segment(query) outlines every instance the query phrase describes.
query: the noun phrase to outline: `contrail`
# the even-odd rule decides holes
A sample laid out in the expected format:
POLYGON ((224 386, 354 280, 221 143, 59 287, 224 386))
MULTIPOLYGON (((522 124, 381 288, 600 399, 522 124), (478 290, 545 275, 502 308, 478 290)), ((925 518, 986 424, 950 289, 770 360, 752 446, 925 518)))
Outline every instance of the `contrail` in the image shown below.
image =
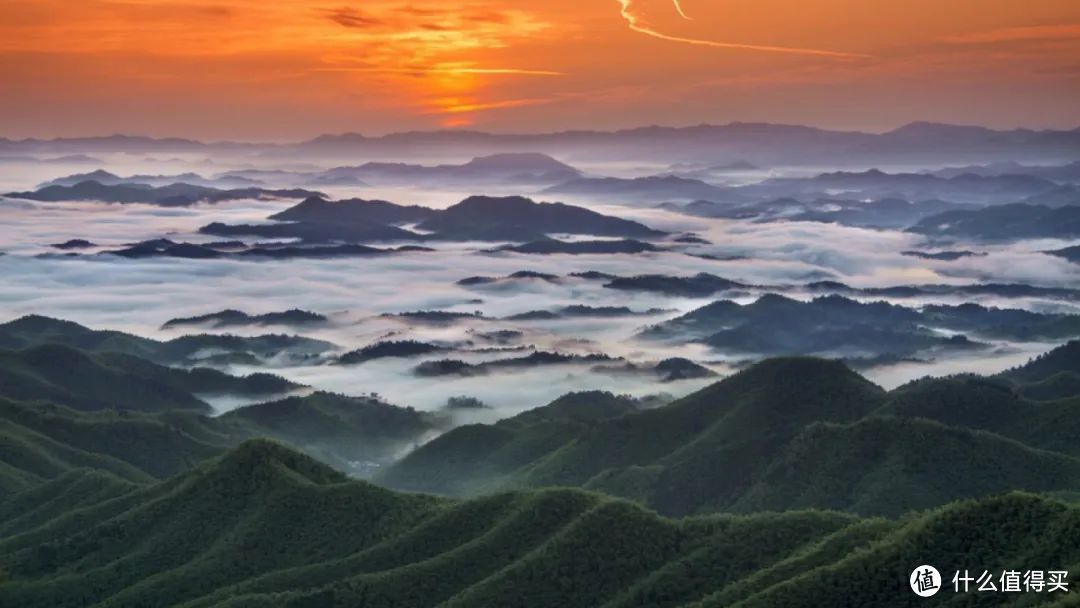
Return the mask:
POLYGON ((683 18, 687 20, 692 20, 684 11, 681 5, 679 0, 673 0, 676 9, 679 15, 683 18))
MULTIPOLYGON (((867 57, 867 55, 826 50, 736 43, 730 43, 681 37, 665 34, 654 29, 646 24, 633 13, 630 5, 635 0, 617 0, 621 8, 621 15, 628 24, 629 28, 633 31, 664 40, 693 45, 717 48, 751 50, 768 52, 809 55, 843 58, 856 58, 867 57)), ((690 19, 683 11, 678 0, 673 0, 676 9, 683 18, 690 19)))

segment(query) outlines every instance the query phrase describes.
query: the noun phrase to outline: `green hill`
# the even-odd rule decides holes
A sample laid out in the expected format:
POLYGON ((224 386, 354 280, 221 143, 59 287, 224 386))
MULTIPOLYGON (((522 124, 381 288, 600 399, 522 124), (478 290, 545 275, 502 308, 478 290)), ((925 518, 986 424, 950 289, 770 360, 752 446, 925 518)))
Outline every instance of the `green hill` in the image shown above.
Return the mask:
POLYGON ((887 403, 876 413, 882 415, 928 418, 949 425, 989 431, 1024 443, 1033 447, 1056 451, 1080 458, 1080 392, 1074 397, 1052 401, 1037 401, 1026 399, 999 378, 986 378, 975 376, 957 376, 945 378, 927 378, 910 383, 891 392, 887 403))
POLYGON ((134 491, 138 485, 101 470, 87 469, 72 469, 72 470, 26 491, 12 495, 10 500, 0 503, 0 537, 11 536, 34 528, 72 512, 134 491))
POLYGON ((244 395, 281 393, 299 387, 277 376, 261 375, 242 379, 204 368, 189 370, 167 368, 133 356, 113 353, 92 355, 61 345, 42 345, 19 351, 0 351, 0 395, 17 400, 46 400, 83 410, 118 409, 153 411, 172 409, 189 409, 209 413, 210 407, 193 393, 227 393, 244 395))
POLYGON ((78 468, 100 469, 131 481, 145 483, 181 472, 247 439, 262 437, 283 441, 351 474, 366 477, 400 453, 439 429, 446 421, 443 417, 368 399, 316 393, 303 397, 297 397, 244 407, 214 419, 191 410, 163 410, 157 413, 122 410, 80 411, 46 402, 20 402, 0 398, 0 496, 24 490, 78 468))
POLYGON ((666 406, 588 423, 547 422, 516 429, 504 424, 458 428, 422 447, 376 478, 382 483, 399 489, 441 491, 490 489, 494 487, 577 485, 638 499, 667 514, 688 514, 706 505, 727 500, 748 484, 752 475, 766 465, 772 454, 807 425, 815 421, 853 422, 882 404, 886 393, 839 363, 816 359, 793 358, 768 360, 666 406), (717 465, 731 462, 739 466, 717 465))
POLYGON ((1024 365, 999 374, 998 377, 1011 382, 1017 386, 1019 392, 1028 398, 1039 400, 1053 400, 1080 394, 1080 341, 1072 341, 1033 359, 1024 365))
POLYGON ((248 438, 269 437, 287 442, 341 469, 364 476, 449 423, 445 417, 387 404, 373 399, 319 393, 277 400, 240 408, 218 418, 209 417, 212 408, 198 397, 214 394, 250 397, 278 396, 301 387, 278 376, 260 373, 238 378, 209 368, 183 369, 163 366, 130 354, 111 352, 89 353, 58 344, 45 344, 16 351, 0 350, 0 436, 6 440, 0 447, 0 493, 26 488, 80 466, 108 470, 129 480, 144 481, 175 474, 248 438))
POLYGON ((214 420, 219 426, 249 437, 270 437, 285 441, 340 469, 364 476, 370 475, 374 467, 388 463, 394 457, 444 426, 449 421, 432 414, 392 405, 368 397, 351 397, 324 392, 318 392, 302 397, 295 397, 238 408, 214 420))
POLYGON ((1033 359, 1024 365, 999 374, 1001 377, 1020 382, 1036 382, 1044 380, 1058 373, 1065 372, 1080 372, 1080 340, 1069 342, 1033 359))
MULTIPOLYGON (((346 477, 369 475, 407 449, 444 430, 449 418, 365 398, 318 392, 247 406, 213 419, 192 405, 204 391, 254 394, 293 386, 274 376, 233 377, 210 370, 171 369, 129 353, 87 352, 49 342, 0 352, 0 607, 332 607, 479 606, 562 607, 922 606, 906 585, 912 567, 931 562, 948 578, 954 570, 1080 567, 1080 505, 1054 499, 1080 496, 1080 396, 1059 379, 1076 371, 1071 344, 996 377, 962 376, 919 379, 887 393, 839 362, 806 357, 766 360, 674 402, 649 409, 633 398, 598 391, 574 393, 495 424, 459 426, 426 443, 374 477, 390 488, 452 495, 458 498, 402 493, 346 477), (1028 392, 1049 383, 1061 394, 1035 399, 1028 392)), ((1053 595, 954 595, 947 589, 933 601, 942 604, 1034 605, 1062 599, 1053 595)))
POLYGON ((205 459, 220 453, 224 447, 240 441, 242 437, 221 435, 216 429, 197 429, 202 425, 213 425, 213 420, 189 413, 178 413, 174 416, 117 411, 81 412, 64 407, 45 403, 24 403, 0 399, 0 495, 28 488, 79 468, 89 468, 105 471, 130 481, 145 483, 184 471, 205 459))
POLYGON ((86 508, 79 530, 62 529, 61 537, 33 546, 23 546, 19 534, 0 541, 4 565, 15 580, 0 588, 1 603, 23 606, 72 606, 109 600, 114 605, 169 605, 259 573, 316 562, 329 557, 348 555, 405 529, 438 503, 432 499, 394 494, 367 484, 348 482, 344 476, 308 457, 266 441, 251 442, 180 477, 137 491, 129 507, 115 514, 108 500, 86 508), (95 509, 103 514, 99 520, 94 517, 95 509))
POLYGON ((822 567, 802 572, 787 572, 783 581, 769 575, 771 568, 759 573, 771 583, 770 587, 757 587, 751 595, 741 584, 727 588, 691 605, 697 608, 718 608, 737 605, 741 608, 816 608, 822 606, 862 606, 891 607, 935 605, 1063 606, 1074 605, 1073 593, 974 593, 952 593, 952 573, 968 570, 977 578, 983 570, 998 573, 1005 570, 1046 569, 1075 571, 1080 561, 1080 508, 1020 492, 998 497, 953 504, 921 516, 906 519, 903 524, 860 550, 848 552, 822 567), (943 573, 945 588, 932 599, 919 598, 910 591, 907 578, 915 566, 928 562, 943 573), (1057 564, 1053 566, 1031 566, 1027 564, 1057 564))
POLYGON ((120 352, 151 359, 160 347, 161 342, 116 331, 92 330, 77 323, 36 315, 28 315, 0 325, 0 344, 10 349, 19 349, 46 344, 60 344, 90 352, 120 352))
POLYGON ((746 512, 816 508, 843 510, 866 515, 898 516, 910 511, 927 509, 960 499, 986 496, 1016 490, 1047 492, 1080 488, 1080 460, 1061 454, 1037 450, 993 434, 946 426, 923 419, 868 418, 849 425, 817 423, 804 430, 734 504, 723 507, 746 512))
POLYGON ((386 474, 376 477, 380 482, 395 488, 453 495, 470 495, 515 484, 513 477, 515 471, 567 445, 597 422, 635 411, 637 407, 633 400, 598 391, 567 394, 549 404, 500 421, 492 425, 475 424, 458 427, 442 435, 395 463, 386 474))
MULTIPOLYGON (((0 529, 0 566, 8 577, 0 587, 0 604, 30 608, 170 606, 318 607, 493 606, 530 608, 784 606, 912 606, 926 604, 907 588, 913 566, 930 562, 948 578, 956 569, 1031 567, 1070 570, 1080 563, 1080 507, 1020 492, 956 504, 897 520, 865 519, 818 510, 668 519, 628 502, 578 490, 554 489, 499 494, 463 501, 394 493, 341 475, 311 459, 271 442, 250 442, 179 477, 136 489, 96 474, 71 474, 35 491, 0 502, 0 513, 27 523, 21 530, 0 529), (65 494, 79 499, 67 513, 52 515, 49 506, 65 494)), ((1032 605, 1066 597, 1047 594, 993 594, 994 605, 1032 605)), ((934 602, 965 605, 982 596, 945 591, 934 602)))
POLYGON ((44 345, 62 345, 91 353, 120 353, 134 356, 161 364, 197 364, 206 360, 205 351, 216 351, 228 357, 241 358, 248 363, 256 364, 266 358, 283 354, 298 359, 308 359, 334 350, 336 346, 328 342, 297 336, 270 334, 250 337, 210 334, 185 335, 168 341, 160 341, 116 331, 94 330, 73 322, 36 315, 28 315, 0 325, 0 347, 17 350, 44 345))
MULTIPOLYGON (((546 407, 491 425, 471 425, 453 430, 416 450, 375 477, 390 488, 467 497, 501 489, 565 485, 581 487, 636 500, 667 515, 776 509, 827 508, 872 515, 895 515, 952 501, 1014 490, 1063 493, 1080 490, 1077 464, 1080 452, 1080 397, 1050 401, 1024 399, 1005 379, 968 376, 919 380, 887 393, 838 363, 814 359, 770 359, 666 406, 581 420, 543 415, 546 407)), ((590 397, 574 405, 588 415, 590 397)))
POLYGON ((1072 372, 1059 372, 1040 381, 1024 384, 1017 388, 1018 392, 1026 398, 1041 401, 1051 401, 1080 395, 1080 373, 1072 372))

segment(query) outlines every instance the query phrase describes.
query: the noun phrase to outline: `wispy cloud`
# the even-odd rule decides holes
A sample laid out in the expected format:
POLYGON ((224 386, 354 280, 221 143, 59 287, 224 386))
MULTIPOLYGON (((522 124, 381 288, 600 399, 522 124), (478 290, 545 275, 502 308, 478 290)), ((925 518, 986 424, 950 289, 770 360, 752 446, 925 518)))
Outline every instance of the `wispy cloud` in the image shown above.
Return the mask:
POLYGON ((319 68, 315 71, 340 72, 353 72, 379 74, 443 75, 513 75, 536 76, 563 76, 562 72, 546 70, 507 68, 459 67, 427 66, 429 67, 333 67, 319 68))
MULTIPOLYGON (((726 42, 685 37, 663 33, 648 24, 634 9, 633 5, 636 0, 617 0, 620 6, 621 15, 627 23, 631 30, 656 38, 668 41, 699 46, 737 50, 744 50, 844 58, 863 58, 867 55, 837 51, 792 47, 726 42)), ((673 0, 675 8, 679 15, 685 19, 689 19, 677 0, 673 0)))
POLYGON ((482 102, 473 100, 449 98, 438 100, 437 108, 431 111, 435 113, 449 113, 453 114, 472 113, 480 111, 521 107, 544 104, 559 101, 561 97, 544 97, 540 98, 527 98, 502 100, 482 102))
POLYGON ((692 19, 686 14, 681 5, 679 0, 673 0, 675 8, 678 13, 682 18, 688 20, 692 19))
POLYGON ((341 7, 341 8, 326 10, 325 12, 327 19, 344 27, 353 28, 367 28, 384 25, 384 21, 367 15, 356 9, 348 7, 341 7))
POLYGON ((1048 40, 1057 40, 1080 39, 1080 24, 1057 24, 1055 25, 1043 25, 1000 28, 984 31, 949 36, 942 39, 943 42, 955 44, 977 44, 1048 40))

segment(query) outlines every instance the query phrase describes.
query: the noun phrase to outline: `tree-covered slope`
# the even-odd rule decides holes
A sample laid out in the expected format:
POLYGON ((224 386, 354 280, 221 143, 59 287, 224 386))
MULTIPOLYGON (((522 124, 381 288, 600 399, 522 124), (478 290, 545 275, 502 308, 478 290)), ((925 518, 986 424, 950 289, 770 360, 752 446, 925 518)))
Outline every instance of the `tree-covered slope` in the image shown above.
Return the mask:
POLYGON ((1020 392, 1028 398, 1040 400, 1052 400, 1076 395, 1080 395, 1080 341, 1071 341, 1031 360, 1025 365, 1005 371, 997 376, 1017 385, 1020 392))
POLYGON ((335 348, 333 344, 323 341, 294 335, 270 334, 249 337, 223 334, 203 334, 187 335, 165 341, 160 341, 116 331, 91 329, 73 322, 37 315, 28 315, 0 325, 0 348, 16 350, 45 345, 62 345, 91 353, 119 353, 136 356, 160 364, 197 364, 206 360, 205 351, 214 351, 255 364, 267 358, 282 355, 297 359, 308 359, 325 353, 335 348))
POLYGON ((876 413, 880 415, 931 419, 948 425, 989 431, 1024 443, 1030 446, 1080 457, 1080 391, 1069 398, 1047 401, 1037 401, 1026 398, 1023 389, 1027 384, 1016 390, 1000 378, 987 378, 976 376, 956 376, 943 378, 924 378, 898 388, 890 393, 888 402, 876 413))
MULTIPOLYGON (((544 408, 491 425, 472 425, 455 429, 416 450, 375 477, 380 482, 397 489, 468 496, 500 489, 572 485, 637 500, 667 515, 772 509, 827 508, 872 515, 891 515, 1016 489, 1043 492, 1080 491, 1077 465, 1080 451, 1080 396, 1050 401, 1029 400, 1004 379, 967 376, 922 379, 886 393, 839 363, 815 359, 770 359, 661 408, 620 413, 586 422, 543 417, 544 408)), ((577 406, 587 412, 587 401, 577 406)))
MULTIPOLYGON (((1080 508, 1035 495, 1015 493, 956 504, 895 520, 867 519, 821 511, 703 516, 669 520, 630 502, 572 489, 551 489, 499 494, 462 501, 396 493, 344 477, 309 458, 269 442, 250 442, 185 474, 151 486, 135 488, 98 476, 72 474, 32 492, 0 502, 0 511, 28 524, 21 530, 0 529, 1 604, 24 607, 340 607, 491 606, 533 608, 764 606, 910 606, 925 604, 907 588, 912 567, 929 561, 947 576, 956 569, 1028 567, 1071 569, 1080 563, 1080 508), (48 506, 64 495, 80 498, 69 512, 53 514, 48 506), (45 505, 39 514, 32 503, 45 505)), ((1060 598, 1059 595, 994 594, 995 605, 1030 605, 1060 598)), ((977 596, 942 590, 934 604, 965 605, 977 596)))
POLYGON ((0 345, 10 349, 19 349, 46 344, 61 344, 89 352, 118 352, 151 358, 160 347, 160 342, 117 331, 103 330, 93 330, 74 322, 56 319, 39 315, 27 315, 0 325, 0 345))
POLYGON ((866 515, 898 516, 910 511, 927 509, 961 499, 999 494, 1014 490, 1045 492, 1080 489, 1080 460, 1062 454, 1038 450, 994 434, 952 427, 916 418, 871 417, 849 425, 822 423, 809 426, 771 463, 766 471, 732 504, 718 505, 722 509, 748 512, 808 508, 838 509, 866 515))
MULTIPOLYGON (((974 582, 967 593, 953 593, 952 573, 968 571, 976 578, 986 569, 995 576, 1006 570, 1060 570, 1074 572, 1080 564, 1080 507, 1019 492, 1003 496, 953 504, 921 516, 907 518, 904 523, 861 550, 847 552, 825 566, 802 572, 789 572, 785 580, 770 579, 773 584, 749 595, 742 586, 731 586, 688 606, 695 608, 719 608, 737 605, 741 608, 816 608, 822 606, 961 606, 984 605, 1011 606, 1075 606, 1074 591, 1070 593, 977 593, 974 582), (908 579, 914 567, 928 562, 944 574, 944 589, 931 599, 919 598, 908 588, 908 579)), ((760 573, 767 577, 770 568, 760 573)))
POLYGON ((300 387, 279 377, 263 374, 239 378, 206 368, 187 370, 169 368, 129 355, 110 353, 92 355, 62 345, 41 345, 18 351, 0 351, 0 395, 18 400, 46 400, 83 410, 118 409, 149 411, 184 409, 209 412, 211 407, 197 397, 195 393, 222 393, 249 395, 282 393, 300 387))
POLYGON ((240 605, 406 606, 451 605, 594 606, 623 594, 630 585, 652 574, 650 585, 692 600, 721 579, 714 574, 698 581, 693 589, 674 585, 664 566, 688 553, 698 560, 729 561, 727 576, 736 576, 857 523, 849 517, 829 514, 764 515, 759 522, 736 517, 678 522, 664 519, 629 503, 574 490, 554 490, 494 496, 463 502, 397 494, 360 482, 351 482, 306 457, 266 442, 253 442, 176 479, 83 507, 78 530, 62 519, 42 522, 37 529, 0 539, 0 562, 13 579, 0 587, 0 600, 22 606, 160 606, 189 602, 189 606, 240 605), (764 541, 747 546, 736 542, 748 533, 764 541), (126 505, 118 514, 113 504, 126 505))
POLYGON ((5 443, 0 445, 0 491, 11 492, 60 475, 74 467, 100 468, 140 482, 177 473, 245 439, 259 437, 275 438, 291 444, 340 469, 365 476, 449 423, 444 417, 388 404, 371 398, 349 397, 319 392, 303 396, 294 396, 243 407, 216 418, 201 396, 216 394, 271 399, 302 387, 277 376, 260 373, 238 378, 209 368, 184 369, 164 366, 133 355, 115 352, 90 353, 58 344, 45 344, 14 351, 0 350, 0 417, 5 443))
POLYGON ((637 407, 633 400, 598 391, 567 394, 545 406, 524 412, 491 425, 475 424, 458 427, 442 435, 407 455, 378 478, 380 482, 395 488, 455 495, 469 495, 515 485, 514 472, 567 445, 597 422, 635 411, 637 407))
POLYGON ((56 478, 14 495, 0 504, 0 537, 15 535, 34 528, 73 512, 131 492, 140 486, 103 470, 87 469, 72 469, 56 478))
POLYGON ((214 421, 216 426, 234 433, 250 437, 271 437, 287 442, 343 471, 366 476, 377 466, 385 464, 442 428, 448 421, 436 415, 390 404, 368 397, 352 397, 319 391, 307 396, 299 396, 242 407, 224 414, 214 421))
POLYGON ((814 421, 850 422, 864 416, 883 403, 885 393, 841 364, 822 360, 794 358, 766 361, 661 408, 637 412, 568 428, 565 423, 553 429, 546 423, 512 431, 503 425, 462 427, 427 444, 378 477, 379 481, 396 488, 445 490, 444 479, 473 478, 467 487, 577 485, 638 499, 666 513, 680 514, 692 512, 738 491, 781 445, 814 421), (476 479, 496 470, 504 478, 476 479), (508 452, 518 456, 507 468, 505 456, 508 452), (428 469, 433 462, 443 463, 437 469, 428 469))
POLYGON ((224 447, 239 442, 244 436, 229 436, 214 428, 212 420, 192 413, 179 412, 170 415, 115 411, 83 412, 44 402, 26 403, 0 399, 0 495, 26 489, 79 468, 90 468, 108 472, 130 481, 145 483, 184 471, 205 459, 219 454, 224 447))
POLYGON ((345 476, 308 457, 269 442, 252 442, 168 482, 136 491, 146 497, 117 515, 108 508, 110 500, 89 508, 103 510, 108 516, 96 522, 90 515, 81 530, 65 530, 67 535, 36 547, 22 547, 19 535, 0 541, 8 572, 29 581, 11 583, 0 589, 6 600, 21 606, 85 605, 113 597, 114 605, 170 605, 199 593, 261 572, 318 561, 320 557, 349 554, 404 528, 435 503, 431 499, 394 494, 367 484, 346 482, 345 476))
POLYGON ((184 471, 249 438, 269 438, 282 441, 348 473, 364 477, 437 431, 447 422, 443 417, 369 399, 320 393, 243 407, 216 418, 190 410, 166 410, 147 412, 110 409, 81 411, 47 402, 23 402, 0 398, 0 495, 27 489, 78 468, 103 470, 135 482, 148 482, 184 471))

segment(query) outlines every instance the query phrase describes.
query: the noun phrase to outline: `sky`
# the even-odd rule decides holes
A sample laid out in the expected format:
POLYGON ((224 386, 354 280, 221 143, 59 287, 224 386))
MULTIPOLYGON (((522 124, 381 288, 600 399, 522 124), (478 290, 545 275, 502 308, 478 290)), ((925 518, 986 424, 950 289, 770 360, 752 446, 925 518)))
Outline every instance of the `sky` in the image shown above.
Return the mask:
POLYGON ((998 127, 1077 128, 1080 121, 1080 2, 1069 0, 477 0, 217 0, 0 0, 0 137, 62 137, 127 133, 219 139, 283 141, 341 132, 381 133, 446 128, 525 132, 752 121, 806 124, 828 128, 884 131, 918 119, 998 127))

